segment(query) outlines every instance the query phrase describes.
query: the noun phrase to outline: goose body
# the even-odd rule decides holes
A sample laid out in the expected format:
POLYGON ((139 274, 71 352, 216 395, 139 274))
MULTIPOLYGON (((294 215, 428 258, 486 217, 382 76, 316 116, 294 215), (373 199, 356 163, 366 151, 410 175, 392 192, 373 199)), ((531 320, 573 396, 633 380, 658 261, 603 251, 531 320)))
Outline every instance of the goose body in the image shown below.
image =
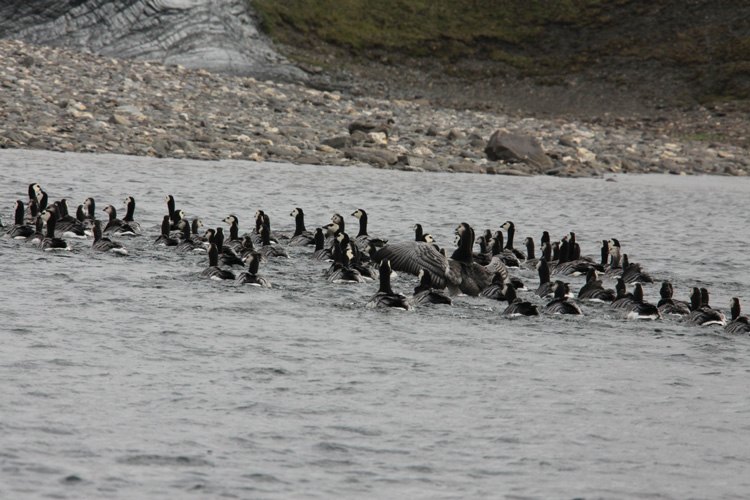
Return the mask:
POLYGON ((201 272, 201 276, 215 280, 236 280, 235 275, 230 271, 222 269, 218 266, 218 250, 215 244, 210 244, 208 250, 209 266, 201 272))
POLYGON ((392 270, 389 260, 386 260, 380 263, 379 276, 379 291, 367 302, 366 307, 371 308, 394 308, 404 310, 410 310, 411 306, 407 298, 402 294, 393 292, 390 283, 390 277, 392 270))
POLYGON ((750 322, 747 316, 741 316, 741 308, 739 298, 733 297, 730 302, 731 320, 724 328, 725 332, 732 334, 745 334, 750 333, 750 322))
POLYGON ((108 238, 102 236, 102 233, 100 221, 95 221, 93 227, 93 236, 94 240, 92 244, 92 250, 99 252, 110 252, 122 255, 128 255, 128 251, 121 243, 112 241, 108 238))

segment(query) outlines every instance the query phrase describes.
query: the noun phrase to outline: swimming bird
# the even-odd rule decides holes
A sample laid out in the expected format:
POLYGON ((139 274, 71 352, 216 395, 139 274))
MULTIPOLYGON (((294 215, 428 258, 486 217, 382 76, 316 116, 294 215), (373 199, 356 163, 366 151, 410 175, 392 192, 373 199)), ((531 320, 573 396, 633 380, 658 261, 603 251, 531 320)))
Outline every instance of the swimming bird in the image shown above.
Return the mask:
POLYGON ((218 266, 218 250, 215 244, 210 244, 208 250, 209 266, 201 272, 201 276, 216 280, 235 280, 235 275, 230 271, 222 269, 218 266))
MULTIPOLYGON (((202 244, 194 242, 191 237, 191 228, 189 223, 185 220, 179 220, 178 228, 181 232, 181 239, 176 248, 176 251, 180 253, 206 253, 206 248, 204 248, 202 244)), ((217 251, 217 263, 218 261, 218 249, 217 251)), ((171 228, 171 221, 170 226, 171 228)))
POLYGON ((43 240, 45 236, 43 230, 43 226, 44 222, 41 217, 37 217, 34 224, 35 228, 35 232, 31 235, 26 238, 26 243, 35 246, 39 246, 43 240))
POLYGON ((99 252, 110 252, 122 255, 128 255, 128 251, 121 243, 112 241, 108 238, 102 236, 101 224, 98 220, 93 223, 93 237, 92 250, 99 252))
POLYGON ((501 272, 507 277, 509 272, 499 258, 494 258, 488 266, 481 266, 473 261, 474 232, 470 225, 464 222, 457 227, 455 232, 458 237, 459 246, 448 259, 430 243, 413 241, 394 243, 389 243, 374 253, 374 260, 378 261, 389 260, 393 269, 406 272, 416 276, 421 268, 431 274, 431 278, 436 287, 441 288, 447 286, 450 294, 454 295, 460 292, 472 296, 476 296, 485 288, 491 284, 496 272, 501 272))
POLYGON ((247 256, 244 260, 248 267, 248 269, 237 275, 236 280, 239 283, 244 284, 248 284, 252 286, 257 286, 265 288, 271 288, 272 286, 270 282, 264 277, 258 274, 260 261, 262 257, 260 253, 254 252, 247 256))
POLYGON ((724 329, 726 333, 735 334, 750 333, 750 323, 747 316, 741 316, 741 308, 739 298, 733 297, 730 301, 731 321, 727 323, 724 329))
POLYGON ((334 239, 333 262, 326 273, 326 278, 329 282, 338 283, 362 283, 366 281, 359 271, 351 266, 351 261, 354 256, 353 245, 348 241, 344 247, 339 239, 334 239))
POLYGON ((548 314, 559 314, 582 315, 582 311, 578 305, 568 299, 568 296, 570 292, 568 284, 558 280, 553 284, 554 294, 554 299, 547 304, 544 309, 544 312, 548 314))
POLYGON ((170 246, 176 246, 179 244, 178 240, 170 236, 171 221, 169 215, 165 215, 162 222, 161 227, 161 234, 154 242, 155 245, 170 246))
POLYGON ((388 241, 387 239, 376 237, 370 237, 368 233, 368 216, 365 210, 358 208, 351 215, 359 220, 359 231, 354 241, 356 245, 360 248, 360 250, 365 248, 369 245, 374 248, 379 248, 385 245, 388 241))
POLYGON ((622 254, 622 278, 627 283, 653 283, 653 278, 646 272, 642 268, 640 264, 629 262, 627 254, 622 254))
POLYGON ((662 315, 677 315, 682 316, 691 314, 690 304, 683 301, 673 299, 673 287, 671 283, 667 281, 664 281, 661 286, 660 291, 660 299, 657 305, 662 315))
POLYGON ((45 251, 58 250, 70 250, 70 248, 65 240, 55 237, 55 230, 58 216, 54 207, 50 206, 40 214, 46 225, 46 235, 40 244, 40 248, 45 251))
POLYGON ((103 231, 106 234, 115 234, 123 236, 135 236, 136 232, 132 227, 120 219, 117 218, 116 208, 112 205, 108 205, 102 210, 108 214, 109 218, 108 222, 103 231))
POLYGON ((237 216, 231 214, 224 218, 223 222, 229 224, 229 235, 228 239, 224 243, 224 245, 232 249, 236 253, 240 252, 243 247, 243 242, 239 235, 239 228, 238 230, 239 222, 237 216))
POLYGON ((289 245, 294 246, 300 246, 315 245, 315 235, 306 229, 304 219, 304 212, 302 208, 297 207, 290 212, 290 216, 295 218, 295 230, 289 241, 289 245))
POLYGON ((574 232, 570 232, 562 241, 560 245, 558 264, 553 269, 554 274, 569 275, 575 276, 585 274, 591 269, 603 271, 603 268, 594 262, 587 258, 581 257, 580 252, 580 247, 576 240, 576 236, 574 232))
POLYGON ((165 199, 167 206, 168 214, 170 218, 171 223, 170 230, 179 230, 179 224, 180 220, 182 220, 184 213, 176 209, 176 205, 175 200, 173 195, 167 194, 165 199))
POLYGON ((6 232, 7 236, 13 239, 25 239, 34 234, 34 227, 24 223, 24 203, 20 200, 15 201, 14 219, 15 223, 6 232))
POLYGON ((415 305, 432 304, 444 304, 451 305, 453 300, 442 291, 432 287, 431 275, 423 270, 420 270, 418 277, 420 281, 418 285, 414 288, 414 292, 411 298, 411 303, 415 305))
POLYGON ((413 229, 415 233, 415 241, 419 241, 423 242, 425 241, 424 232, 422 225, 418 223, 416 223, 413 228, 413 229))
POLYGON ((552 296, 554 293, 554 284, 550 280, 550 270, 546 259, 542 257, 539 261, 537 267, 540 283, 536 291, 535 292, 537 296, 544 298, 552 296))
POLYGON ((537 306, 527 301, 523 301, 517 297, 516 289, 512 283, 506 283, 503 292, 505 299, 508 303, 508 305, 505 309, 502 314, 508 316, 533 316, 540 315, 537 306))
POLYGON ((136 205, 134 198, 131 196, 127 196, 124 201, 126 208, 126 214, 122 221, 135 231, 136 235, 141 233, 141 228, 140 223, 134 220, 134 213, 136 205))
POLYGON ((505 245, 505 249, 507 249, 514 253, 515 256, 520 260, 525 260, 526 256, 521 251, 514 248, 514 242, 515 226, 512 221, 507 221, 499 227, 507 231, 507 239, 505 245))
POLYGON ((227 266, 234 266, 232 265, 244 266, 244 262, 236 252, 231 248, 224 245, 224 239, 223 228, 219 227, 215 229, 212 242, 217 248, 220 264, 227 266))
POLYGON ((578 297, 579 300, 589 300, 599 302, 611 302, 615 300, 616 296, 616 292, 611 289, 605 289, 602 284, 601 280, 598 279, 598 274, 596 269, 592 268, 587 271, 586 282, 583 287, 579 290, 578 297))
POLYGON ((643 319, 652 320, 661 319, 661 315, 657 306, 645 301, 644 298, 643 288, 641 283, 636 283, 632 295, 632 301, 627 310, 627 315, 628 319, 643 319))
POLYGON ((391 287, 390 280, 392 269, 390 262, 388 259, 381 262, 379 272, 379 291, 367 302, 366 307, 371 308, 393 308, 405 310, 410 310, 411 306, 406 296, 402 294, 394 292, 391 287))
POLYGON ((69 215, 67 200, 63 198, 54 204, 57 210, 58 215, 58 219, 56 227, 56 231, 64 237, 71 238, 86 238, 85 228, 82 222, 75 217, 69 215))
POLYGON ((268 258, 273 257, 279 257, 288 258, 289 256, 285 249, 279 245, 272 245, 270 238, 270 226, 268 220, 261 226, 260 231, 261 245, 258 251, 264 256, 268 258))
POLYGON ((688 318, 688 322, 692 324, 702 326, 719 325, 723 326, 726 325, 726 317, 719 311, 710 307, 708 292, 705 288, 701 289, 693 287, 690 297, 691 303, 691 312, 688 318))

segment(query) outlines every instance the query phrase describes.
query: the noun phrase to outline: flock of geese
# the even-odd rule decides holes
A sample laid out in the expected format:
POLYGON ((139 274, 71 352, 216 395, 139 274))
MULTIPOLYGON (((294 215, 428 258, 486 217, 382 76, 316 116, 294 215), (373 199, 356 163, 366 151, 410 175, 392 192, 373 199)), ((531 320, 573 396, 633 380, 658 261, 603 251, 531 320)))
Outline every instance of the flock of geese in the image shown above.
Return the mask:
MULTIPOLYGON (((455 228, 455 249, 441 248, 419 223, 414 226, 414 238, 396 243, 368 235, 368 214, 360 208, 351 214, 359 223, 357 235, 352 239, 347 232, 344 217, 334 213, 329 224, 307 231, 302 208, 294 208, 289 215, 295 219, 295 230, 290 235, 272 232, 268 215, 261 210, 256 211, 254 226, 241 236, 238 216, 229 214, 223 221, 228 227, 228 236, 222 227, 204 229, 201 218, 188 220, 171 195, 166 195, 166 210, 155 245, 174 248, 177 253, 206 254, 209 265, 200 273, 203 277, 269 288, 272 283, 259 273, 260 264, 269 259, 288 258, 287 246, 311 247, 310 259, 330 262, 324 276, 332 283, 360 283, 377 280, 380 288, 367 303, 367 307, 408 309, 425 304, 451 304, 453 296, 461 294, 508 302, 502 314, 510 316, 549 314, 582 315, 581 304, 587 302, 607 303, 612 310, 627 318, 656 320, 668 316, 680 317, 689 324, 702 326, 721 325, 727 333, 750 333, 748 318, 741 315, 739 298, 735 297, 730 300, 730 319, 709 304, 709 292, 704 288, 693 287, 688 301, 675 300, 671 283, 662 282, 658 304, 648 303, 644 297, 644 285, 654 283, 653 279, 638 263, 630 262, 616 238, 602 240, 600 259, 582 256, 575 233, 571 232, 558 241, 551 241, 549 232, 543 231, 537 257, 534 239, 524 239, 525 252, 514 246, 515 228, 513 222, 507 221, 496 231, 486 230, 477 237, 471 225, 462 222, 455 228), (396 271, 416 275, 420 281, 410 296, 394 292, 390 282, 396 271), (538 287, 531 289, 509 270, 535 270, 539 277, 538 287), (585 282, 575 295, 565 277, 585 275, 585 282), (613 289, 604 287, 603 278, 616 282, 613 289), (518 297, 521 289, 537 303, 518 297)), ((111 237, 129 237, 143 235, 141 226, 134 218, 136 203, 131 195, 124 200, 125 215, 121 220, 114 205, 104 207, 105 221, 98 220, 94 198, 87 198, 71 216, 65 198, 51 203, 41 185, 33 183, 28 186, 28 201, 15 201, 13 224, 4 229, 7 237, 34 245, 45 251, 72 249, 65 238, 91 239, 91 251, 128 255, 127 246, 111 237)))

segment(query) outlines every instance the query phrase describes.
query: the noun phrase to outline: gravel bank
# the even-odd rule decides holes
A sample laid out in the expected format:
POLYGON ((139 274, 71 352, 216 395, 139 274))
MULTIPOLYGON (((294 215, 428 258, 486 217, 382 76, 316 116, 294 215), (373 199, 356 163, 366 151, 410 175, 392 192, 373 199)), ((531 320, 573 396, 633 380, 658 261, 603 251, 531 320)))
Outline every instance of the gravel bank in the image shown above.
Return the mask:
POLYGON ((518 175, 599 176, 614 172, 743 175, 750 173, 750 159, 743 147, 699 141, 681 141, 628 126, 605 126, 571 120, 510 117, 496 112, 463 111, 438 107, 426 99, 388 100, 317 90, 294 84, 266 82, 153 63, 105 58, 89 54, 0 39, 0 147, 86 152, 102 152, 178 158, 280 161, 304 164, 356 165, 423 171, 447 171, 518 175), (540 144, 546 157, 545 161, 513 159, 511 154, 492 162, 484 151, 489 139, 496 130, 540 144))

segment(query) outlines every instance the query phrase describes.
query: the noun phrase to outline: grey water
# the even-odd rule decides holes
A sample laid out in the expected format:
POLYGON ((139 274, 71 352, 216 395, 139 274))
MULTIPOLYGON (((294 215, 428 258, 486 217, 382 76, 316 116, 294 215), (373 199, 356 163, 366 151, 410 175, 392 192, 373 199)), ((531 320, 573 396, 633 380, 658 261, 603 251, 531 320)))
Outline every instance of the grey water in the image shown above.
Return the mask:
MULTIPOLYGON (((574 230, 585 254, 597 255, 601 239, 619 238, 625 252, 658 280, 646 287, 646 299, 657 301, 659 279, 672 280, 678 297, 686 300, 690 286, 708 287, 712 305, 726 311, 730 297, 739 296, 750 310, 750 272, 747 259, 750 179, 724 177, 620 176, 604 179, 523 178, 227 161, 208 162, 0 149, 0 217, 10 225, 14 200, 27 200, 27 184, 38 181, 53 200, 67 198, 73 208, 88 196, 122 210, 125 196, 134 195, 144 236, 119 239, 131 250, 128 256, 93 254, 90 240, 70 240, 72 252, 48 252, 0 237, 0 330, 2 337, 0 352, 0 497, 5 498, 689 498, 746 498, 750 490, 750 339, 669 319, 655 322, 628 321, 595 304, 583 303, 584 317, 504 318, 504 303, 460 295, 451 307, 422 307, 409 312, 370 310, 364 306, 378 284, 330 284, 321 276, 328 264, 310 260, 308 248, 289 248, 291 258, 273 260, 260 267, 274 288, 262 289, 200 278, 207 257, 181 254, 153 244, 170 193, 186 213, 216 228, 230 212, 239 216, 241 233, 249 230, 256 209, 267 211, 275 232, 293 229, 292 208, 303 207, 309 229, 327 223, 334 212, 344 215, 349 233, 356 233, 357 220, 349 216, 357 207, 369 211, 369 233, 396 241, 413 239, 412 225, 419 221, 441 246, 452 247, 454 226, 466 220, 479 230, 514 220, 517 244, 548 229, 555 239, 574 230)), ((392 286, 409 295, 417 279, 401 274, 392 286)), ((534 289, 536 273, 524 270, 518 275, 534 289)), ((576 291, 582 279, 569 278, 576 291)))

